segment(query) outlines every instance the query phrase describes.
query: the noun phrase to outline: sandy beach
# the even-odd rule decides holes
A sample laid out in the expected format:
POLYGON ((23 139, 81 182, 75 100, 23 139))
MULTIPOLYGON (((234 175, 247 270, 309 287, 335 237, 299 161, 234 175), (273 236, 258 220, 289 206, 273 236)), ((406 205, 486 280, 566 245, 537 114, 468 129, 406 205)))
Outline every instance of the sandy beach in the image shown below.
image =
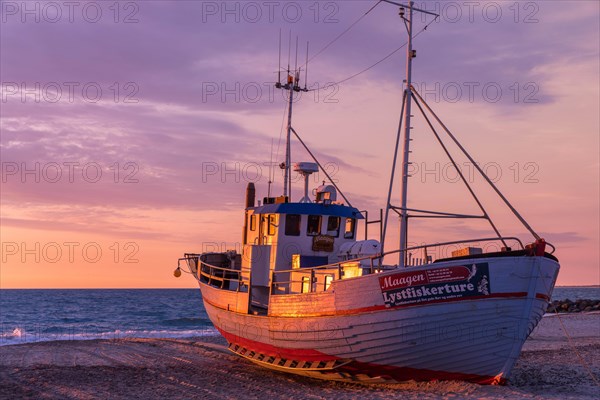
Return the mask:
POLYGON ((130 339, 43 342, 0 347, 0 399, 34 398, 39 399, 96 399, 100 398, 123 399, 189 399, 194 398, 217 399, 288 399, 389 399, 393 398, 414 399, 454 398, 517 399, 600 399, 600 313, 587 313, 545 317, 528 340, 515 367, 509 384, 505 386, 484 386, 456 381, 381 385, 364 385, 322 381, 274 372, 261 368, 234 355, 226 349, 226 342, 220 337, 203 337, 188 339, 130 339), (569 334, 570 340, 564 335, 563 324, 569 334))

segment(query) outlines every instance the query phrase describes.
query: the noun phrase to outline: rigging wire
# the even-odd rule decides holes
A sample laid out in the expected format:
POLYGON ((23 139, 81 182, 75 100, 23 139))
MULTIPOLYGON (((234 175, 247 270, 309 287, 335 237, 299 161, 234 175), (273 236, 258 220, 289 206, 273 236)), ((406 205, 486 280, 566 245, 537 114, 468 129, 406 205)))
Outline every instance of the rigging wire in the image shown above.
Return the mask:
POLYGON ((376 4, 371 7, 362 15, 347 28, 322 48, 316 54, 309 58, 306 64, 316 58, 326 50, 334 43, 347 33, 382 2, 382 0, 379 0, 376 4))
MULTIPOLYGON (((399 51, 405 47, 409 42, 405 42, 404 44, 397 48, 375 63, 364 69, 346 78, 341 80, 334 83, 329 84, 326 86, 336 86, 340 84, 344 83, 364 73, 375 67, 385 61, 399 51)), ((414 39, 418 37, 423 31, 427 30, 427 27, 437 20, 437 18, 435 18, 422 28, 413 38, 414 39)), ((318 90, 323 88, 317 88, 313 89, 309 89, 309 91, 313 91, 318 90)))
MULTIPOLYGON (((308 63, 313 60, 321 54, 326 50, 333 44, 347 33, 365 17, 379 5, 383 0, 379 0, 376 4, 372 6, 362 15, 343 31, 337 36, 329 42, 315 54, 309 58, 307 57, 307 62, 300 66, 300 68, 307 67, 308 63)), ((288 74, 289 72, 289 59, 290 57, 288 53, 288 74)), ((289 47, 291 47, 291 37, 290 35, 289 43, 289 47)), ((279 68, 281 72, 281 67, 279 67, 279 68)), ((291 30, 290 33, 291 36, 291 30)))
POLYGON ((321 164, 305 143, 300 137, 298 133, 297 133, 292 126, 291 130, 294 134, 298 140, 313 159, 318 166, 323 172, 327 178, 337 190, 349 206, 352 207, 352 205, 335 182, 327 172, 325 168, 321 164))

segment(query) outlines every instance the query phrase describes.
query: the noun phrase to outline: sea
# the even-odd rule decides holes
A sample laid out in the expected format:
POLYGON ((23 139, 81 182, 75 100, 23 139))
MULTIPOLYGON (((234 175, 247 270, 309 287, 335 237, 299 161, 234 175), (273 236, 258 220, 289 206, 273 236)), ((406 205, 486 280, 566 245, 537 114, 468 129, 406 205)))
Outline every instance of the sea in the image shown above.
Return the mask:
POLYGON ((201 295, 199 289, 6 289, 0 289, 0 345, 7 345, 42 341, 134 338, 183 338, 219 334, 211 323, 203 306, 201 295))
MULTIPOLYGON (((200 291, 196 289, 0 289, 0 346, 45 341, 135 338, 185 338, 203 336, 215 336, 219 334, 210 321, 203 306, 200 291)), ((555 287, 552 300, 600 299, 600 286, 579 287, 555 287)))

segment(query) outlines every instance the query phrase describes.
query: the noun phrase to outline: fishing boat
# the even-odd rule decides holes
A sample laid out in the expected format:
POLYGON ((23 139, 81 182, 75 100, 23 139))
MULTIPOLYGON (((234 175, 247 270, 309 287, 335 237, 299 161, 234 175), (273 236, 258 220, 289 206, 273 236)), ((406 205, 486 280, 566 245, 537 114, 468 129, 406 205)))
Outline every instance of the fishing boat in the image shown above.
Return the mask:
POLYGON ((398 6, 408 32, 406 74, 386 207, 380 211, 378 220, 369 220, 367 212, 354 208, 332 178, 309 194, 309 177, 320 170, 330 178, 315 156, 311 162, 291 162, 290 142, 293 134, 312 156, 310 151, 292 125, 292 109, 295 93, 301 91, 299 70, 288 72, 286 83, 277 83, 277 87, 289 92, 287 137, 282 195, 257 200, 255 184, 249 182, 246 193, 241 251, 187 253, 179 259, 175 275, 181 275, 182 265, 197 280, 208 316, 233 353, 266 368, 321 379, 370 383, 442 380, 461 380, 483 384, 502 384, 507 382, 524 342, 543 316, 560 268, 553 247, 537 234, 500 191, 416 90, 411 83, 412 61, 417 55, 413 47, 413 13, 420 12, 436 15, 407 4, 385 1, 398 6), (481 213, 472 215, 407 208, 410 157, 411 113, 419 110, 460 177, 481 213), (532 236, 531 243, 522 242, 520 238, 502 236, 448 149, 448 141, 456 146, 532 236), (408 240, 408 219, 419 218, 479 218, 489 222, 493 235, 411 246, 408 240), (384 249, 390 213, 399 215, 400 237, 398 249, 388 251, 384 249), (291 177, 293 170, 304 177, 304 197, 291 201, 291 177), (401 153, 401 205, 395 206, 392 202, 396 165, 401 153), (359 224, 366 226, 379 223, 379 240, 359 238, 359 224), (444 257, 433 257, 442 253, 433 249, 450 246, 456 250, 444 257), (494 250, 488 251, 487 243, 498 243, 494 250))

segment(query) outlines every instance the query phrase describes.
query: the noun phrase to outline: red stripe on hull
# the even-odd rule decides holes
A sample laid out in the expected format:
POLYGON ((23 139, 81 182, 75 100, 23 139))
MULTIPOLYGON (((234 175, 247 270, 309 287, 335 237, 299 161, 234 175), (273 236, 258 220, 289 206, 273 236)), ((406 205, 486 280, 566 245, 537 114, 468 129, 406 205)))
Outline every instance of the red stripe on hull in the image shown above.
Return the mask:
POLYGON ((536 293, 536 298, 538 299, 542 299, 546 301, 549 301, 550 299, 550 297, 544 294, 540 293, 536 293))
MULTIPOLYGON (((487 385, 494 384, 505 384, 507 380, 499 376, 487 376, 454 372, 438 371, 405 367, 389 366, 354 361, 335 369, 335 372, 344 373, 354 376, 359 375, 366 375, 373 378, 380 377, 387 380, 391 380, 399 382, 410 381, 458 380, 487 385)), ((217 327, 219 331, 229 343, 241 345, 251 351, 281 358, 299 361, 325 361, 340 360, 341 358, 310 349, 282 348, 238 336, 227 332, 217 327)), ((360 380, 349 377, 348 381, 356 381, 360 380)), ((294 373, 290 369, 288 372, 294 373)))
POLYGON ((322 353, 316 350, 308 349, 281 348, 249 339, 233 334, 227 332, 217 327, 219 331, 229 343, 238 344, 250 350, 267 355, 287 359, 302 361, 328 361, 340 359, 337 357, 322 353))

